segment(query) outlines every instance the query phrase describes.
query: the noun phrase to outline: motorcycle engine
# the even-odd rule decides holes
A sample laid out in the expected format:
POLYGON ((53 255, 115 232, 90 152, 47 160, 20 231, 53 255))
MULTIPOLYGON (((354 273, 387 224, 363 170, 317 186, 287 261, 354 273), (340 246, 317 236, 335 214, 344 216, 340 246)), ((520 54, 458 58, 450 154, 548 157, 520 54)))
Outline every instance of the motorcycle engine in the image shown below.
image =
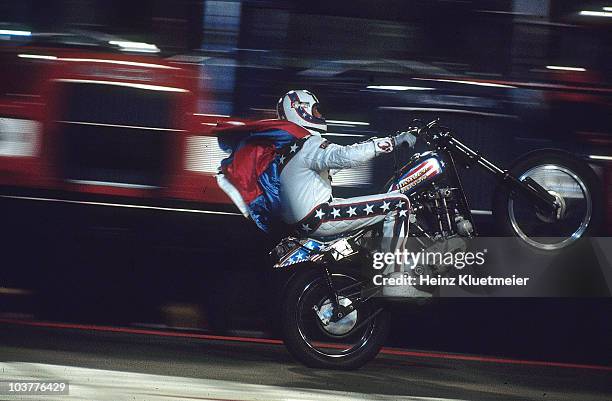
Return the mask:
MULTIPOLYGON (((433 185, 428 188, 411 196, 411 204, 413 212, 411 216, 409 234, 413 242, 410 246, 412 249, 417 248, 427 252, 452 253, 464 251, 467 247, 467 240, 474 235, 474 229, 468 213, 462 213, 462 203, 459 199, 460 194, 459 189, 448 187, 437 187, 433 185)), ((424 264, 415 266, 414 273, 419 276, 423 275, 434 276, 440 274, 444 275, 453 270, 450 265, 437 263, 432 265, 424 264)))
POLYGON ((460 203, 457 199, 458 188, 444 187, 442 188, 432 187, 412 196, 411 201, 414 216, 411 220, 411 226, 417 229, 410 234, 417 236, 425 236, 435 240, 442 239, 447 239, 453 236, 471 237, 474 233, 473 225, 469 218, 465 217, 460 210, 460 203))

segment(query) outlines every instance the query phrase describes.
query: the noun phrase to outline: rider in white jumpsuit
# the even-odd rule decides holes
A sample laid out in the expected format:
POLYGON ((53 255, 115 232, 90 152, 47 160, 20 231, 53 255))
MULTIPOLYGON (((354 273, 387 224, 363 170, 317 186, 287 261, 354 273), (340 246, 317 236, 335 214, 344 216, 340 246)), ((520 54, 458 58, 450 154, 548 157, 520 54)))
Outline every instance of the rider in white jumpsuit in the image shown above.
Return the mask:
POLYGON ((407 197, 399 192, 395 192, 344 199, 333 198, 329 170, 356 167, 379 155, 392 152, 395 147, 405 143, 413 147, 417 137, 406 131, 393 137, 373 138, 364 142, 347 146, 333 144, 320 136, 327 130, 325 120, 318 110, 318 100, 311 92, 303 90, 289 91, 278 101, 277 110, 279 118, 287 120, 299 125, 313 134, 289 149, 290 156, 280 175, 281 188, 282 216, 284 222, 295 226, 302 234, 312 237, 328 237, 360 229, 383 221, 383 251, 392 251, 402 245, 407 234, 407 221, 410 208, 410 203, 407 197))

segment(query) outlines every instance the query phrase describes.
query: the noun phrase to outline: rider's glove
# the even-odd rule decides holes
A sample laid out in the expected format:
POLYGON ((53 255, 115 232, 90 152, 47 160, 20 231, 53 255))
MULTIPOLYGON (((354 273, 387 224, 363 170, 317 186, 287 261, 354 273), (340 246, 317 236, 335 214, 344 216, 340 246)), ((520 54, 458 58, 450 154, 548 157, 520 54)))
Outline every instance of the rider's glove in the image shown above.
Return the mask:
POLYGON ((412 148, 415 144, 417 139, 415 135, 413 135, 414 130, 409 130, 407 131, 401 132, 395 136, 394 137, 395 144, 399 147, 403 144, 407 144, 408 146, 412 148))

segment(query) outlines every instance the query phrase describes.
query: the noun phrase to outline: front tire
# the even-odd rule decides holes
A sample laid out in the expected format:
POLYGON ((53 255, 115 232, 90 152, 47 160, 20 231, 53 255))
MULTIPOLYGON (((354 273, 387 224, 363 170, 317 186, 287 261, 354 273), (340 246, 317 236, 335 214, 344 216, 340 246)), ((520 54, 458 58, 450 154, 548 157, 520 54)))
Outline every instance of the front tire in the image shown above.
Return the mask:
POLYGON ((494 196, 493 214, 501 234, 515 236, 530 247, 545 251, 555 251, 572 245, 585 236, 594 235, 598 232, 603 212, 603 197, 600 183, 592 169, 585 163, 564 151, 548 149, 531 152, 516 161, 509 171, 520 180, 530 177, 556 197, 565 210, 562 217, 557 219, 545 215, 537 210, 525 199, 511 194, 503 188, 498 187, 494 196))
MULTIPOLYGON (((363 304, 358 310, 354 311, 336 323, 324 325, 313 308, 316 304, 319 311, 329 308, 329 290, 322 269, 318 266, 300 266, 301 270, 293 277, 288 285, 281 314, 282 330, 285 345, 293 357, 309 367, 348 370, 359 368, 375 357, 383 345, 389 331, 389 317, 387 310, 380 311, 380 306, 372 299, 363 304), (378 315, 362 326, 359 324, 378 310, 378 315)), ((349 304, 352 296, 361 289, 361 277, 350 269, 343 269, 332 274, 334 286, 338 290, 351 286, 346 292, 338 291, 341 304, 349 304)))

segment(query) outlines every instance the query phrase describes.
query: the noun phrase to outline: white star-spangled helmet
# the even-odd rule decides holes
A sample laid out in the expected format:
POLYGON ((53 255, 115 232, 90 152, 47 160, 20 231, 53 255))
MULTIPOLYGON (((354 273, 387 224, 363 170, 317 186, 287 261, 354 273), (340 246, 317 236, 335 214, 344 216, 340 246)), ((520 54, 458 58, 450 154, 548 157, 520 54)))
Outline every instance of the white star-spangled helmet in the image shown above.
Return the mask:
POLYGON ((327 127, 325 119, 319 109, 319 102, 315 95, 309 91, 305 90, 291 90, 278 100, 277 107, 277 112, 278 118, 290 121, 305 128, 319 133, 323 133, 327 131, 327 127))

